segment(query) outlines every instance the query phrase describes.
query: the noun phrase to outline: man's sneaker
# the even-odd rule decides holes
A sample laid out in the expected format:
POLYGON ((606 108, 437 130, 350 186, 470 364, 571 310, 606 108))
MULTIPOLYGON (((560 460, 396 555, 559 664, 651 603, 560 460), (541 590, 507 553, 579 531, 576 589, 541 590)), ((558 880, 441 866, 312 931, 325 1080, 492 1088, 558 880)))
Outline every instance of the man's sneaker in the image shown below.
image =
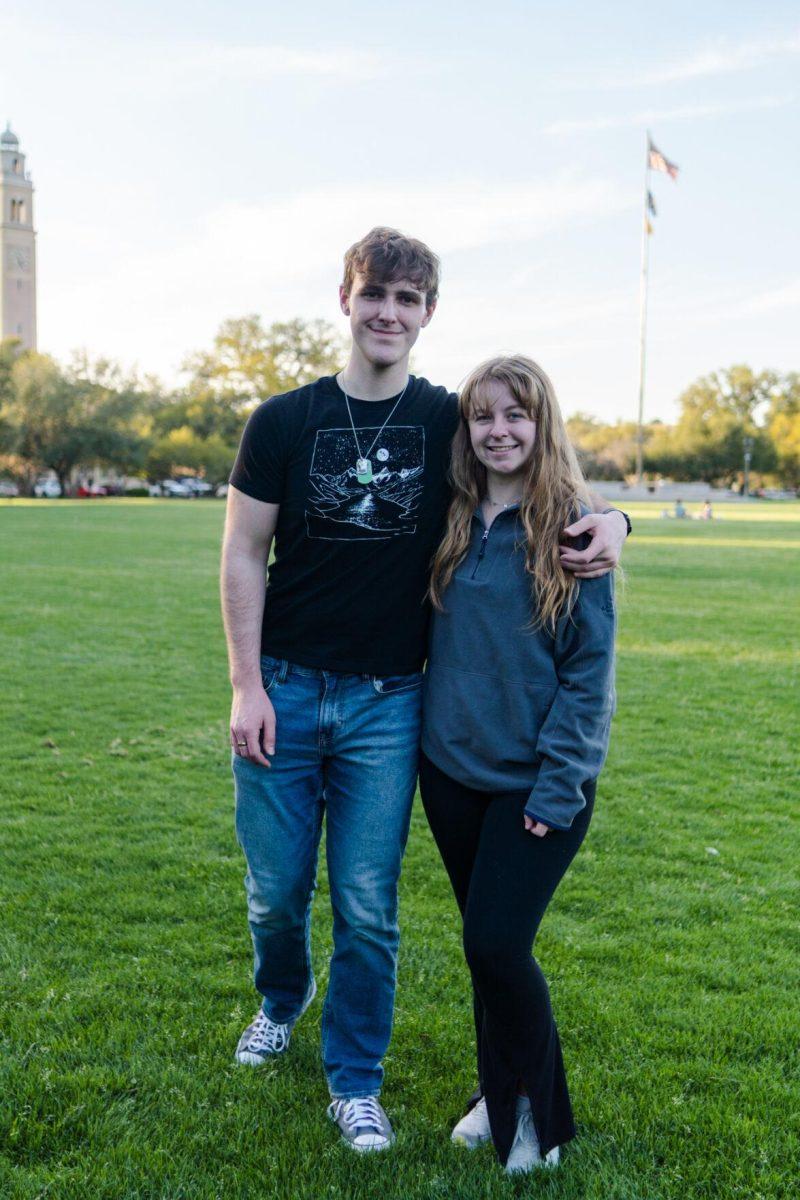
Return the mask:
POLYGON ((515 1135, 505 1168, 507 1174, 525 1173, 539 1167, 554 1167, 559 1163, 560 1147, 555 1147, 542 1157, 529 1103, 526 1097, 517 1101, 517 1125, 515 1135))
POLYGON ((260 1009, 253 1021, 245 1030, 238 1041, 235 1057, 237 1062, 244 1065, 257 1066, 262 1065, 269 1058, 283 1053, 288 1047, 292 1025, 275 1023, 260 1009))
POLYGON ((457 1124, 452 1131, 451 1140, 456 1143, 472 1149, 492 1138, 491 1134, 485 1097, 481 1097, 474 1106, 457 1124))
MULTIPOLYGON (((260 1009, 256 1016, 240 1037, 235 1054, 236 1061, 242 1065, 258 1066, 263 1065, 269 1058, 282 1054, 287 1049, 294 1023, 280 1024, 273 1021, 260 1009)), ((310 994, 299 1015, 304 1012, 316 994, 316 983, 314 983, 310 994)))
POLYGON ((346 1099, 334 1099, 327 1109, 329 1118, 336 1123, 344 1140, 350 1147, 359 1152, 379 1151, 387 1148, 393 1144, 395 1136, 388 1118, 376 1096, 346 1099))

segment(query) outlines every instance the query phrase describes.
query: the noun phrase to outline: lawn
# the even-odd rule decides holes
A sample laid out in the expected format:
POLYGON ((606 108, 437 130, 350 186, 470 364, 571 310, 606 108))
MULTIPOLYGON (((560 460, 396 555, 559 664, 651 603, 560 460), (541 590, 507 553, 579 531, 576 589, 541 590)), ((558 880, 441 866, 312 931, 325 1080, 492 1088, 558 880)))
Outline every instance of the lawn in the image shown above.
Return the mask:
MULTIPOLYGON (((657 507, 635 506, 620 607, 618 714, 590 835, 544 921, 537 952, 551 982, 580 1132, 554 1175, 511 1181, 504 1176, 488 1148, 471 1154, 451 1146, 447 1135, 474 1083, 468 992, 453 901, 418 805, 404 870, 398 1007, 383 1099, 399 1134, 396 1148, 386 1155, 360 1159, 338 1143, 325 1117, 326 1092, 319 1062, 319 999, 297 1027, 288 1056, 256 1073, 233 1065, 232 1049, 255 1008, 239 851, 235 841, 226 736, 228 689, 215 579, 223 512, 219 501, 13 502, 0 505, 3 604, 0 704, 3 749, 0 865, 0 1194, 4 1199, 291 1200, 473 1200, 528 1195, 575 1200, 759 1200, 795 1196, 800 1149, 800 955, 796 796, 798 573, 800 506, 721 507, 715 523, 659 521, 657 507)), ((328 897, 323 873, 316 904, 314 964, 324 987, 330 946, 328 897)))

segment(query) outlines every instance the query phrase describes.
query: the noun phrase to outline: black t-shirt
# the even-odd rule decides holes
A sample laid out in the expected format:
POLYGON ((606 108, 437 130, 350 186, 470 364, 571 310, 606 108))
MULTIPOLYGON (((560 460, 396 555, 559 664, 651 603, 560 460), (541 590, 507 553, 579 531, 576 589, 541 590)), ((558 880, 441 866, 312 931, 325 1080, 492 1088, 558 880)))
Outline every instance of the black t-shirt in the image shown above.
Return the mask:
POLYGON ((262 653, 310 667, 383 676, 420 671, 425 657, 429 611, 425 598, 432 557, 442 535, 449 496, 448 475, 450 443, 457 424, 457 399, 444 388, 411 376, 405 394, 382 433, 378 433, 398 397, 377 401, 350 400, 361 455, 370 460, 372 479, 369 483, 358 482, 356 466, 359 455, 342 390, 333 376, 263 402, 248 420, 229 482, 240 491, 260 501, 280 504, 272 562, 269 566, 262 634, 262 653))

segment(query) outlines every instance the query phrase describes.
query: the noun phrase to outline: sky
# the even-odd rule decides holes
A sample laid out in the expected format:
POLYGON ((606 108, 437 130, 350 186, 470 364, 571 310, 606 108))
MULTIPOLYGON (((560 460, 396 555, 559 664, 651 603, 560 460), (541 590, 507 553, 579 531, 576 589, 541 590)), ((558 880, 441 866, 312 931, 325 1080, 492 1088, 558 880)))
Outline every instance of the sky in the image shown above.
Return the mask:
POLYGON ((553 378, 565 413, 586 412, 605 420, 635 419, 638 393, 639 289, 646 133, 681 170, 675 183, 664 173, 650 175, 657 211, 651 245, 645 418, 675 419, 677 396, 697 376, 738 362, 781 370, 800 369, 800 271, 798 118, 800 13, 795 2, 583 3, 401 1, 396 5, 187 0, 10 4, 1 0, 0 118, 17 132, 35 184, 40 349, 65 361, 79 348, 176 383, 185 357, 209 346, 223 319, 258 312, 265 321, 323 317, 348 332, 336 301, 343 251, 375 224, 390 224, 426 241, 442 256, 443 274, 438 310, 414 351, 414 371, 453 388, 478 361, 495 353, 523 352, 537 359, 553 378))

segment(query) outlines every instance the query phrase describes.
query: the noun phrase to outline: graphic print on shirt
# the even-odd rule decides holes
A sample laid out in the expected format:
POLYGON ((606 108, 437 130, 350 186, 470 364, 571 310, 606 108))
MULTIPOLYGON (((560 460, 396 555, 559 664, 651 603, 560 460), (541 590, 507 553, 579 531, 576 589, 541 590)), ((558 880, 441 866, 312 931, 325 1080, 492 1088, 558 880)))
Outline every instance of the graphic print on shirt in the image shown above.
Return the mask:
POLYGON ((425 431, 423 426, 394 426, 384 429, 373 446, 380 427, 357 427, 358 441, 362 451, 371 461, 373 479, 368 485, 357 481, 356 462, 359 457, 352 430, 348 428, 319 430, 316 436, 310 471, 306 524, 309 537, 328 540, 377 540, 415 532, 423 481, 425 454, 425 431))

